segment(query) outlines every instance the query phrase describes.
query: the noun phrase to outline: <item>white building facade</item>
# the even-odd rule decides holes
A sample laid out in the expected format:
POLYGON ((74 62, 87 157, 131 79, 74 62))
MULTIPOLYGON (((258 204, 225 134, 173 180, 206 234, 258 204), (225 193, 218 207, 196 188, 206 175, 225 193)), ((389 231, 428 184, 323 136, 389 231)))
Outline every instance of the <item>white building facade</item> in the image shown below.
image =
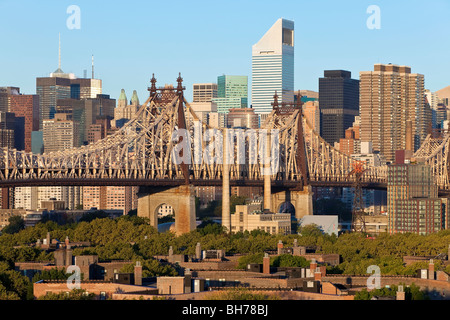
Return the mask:
POLYGON ((276 92, 279 97, 278 102, 293 102, 294 80, 294 23, 293 21, 280 18, 252 48, 252 106, 257 114, 269 114, 272 110, 273 97, 276 92))

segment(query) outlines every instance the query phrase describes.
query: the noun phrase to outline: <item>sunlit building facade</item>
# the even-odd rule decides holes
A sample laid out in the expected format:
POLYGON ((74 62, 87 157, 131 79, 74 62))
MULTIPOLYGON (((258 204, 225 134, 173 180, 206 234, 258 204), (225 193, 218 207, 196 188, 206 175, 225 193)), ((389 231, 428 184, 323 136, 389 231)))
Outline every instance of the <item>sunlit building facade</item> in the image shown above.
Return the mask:
POLYGON ((251 104, 257 114, 267 114, 271 112, 272 108, 273 97, 276 91, 279 97, 279 102, 293 102, 294 80, 294 22, 292 21, 280 18, 252 48, 252 93, 251 104))

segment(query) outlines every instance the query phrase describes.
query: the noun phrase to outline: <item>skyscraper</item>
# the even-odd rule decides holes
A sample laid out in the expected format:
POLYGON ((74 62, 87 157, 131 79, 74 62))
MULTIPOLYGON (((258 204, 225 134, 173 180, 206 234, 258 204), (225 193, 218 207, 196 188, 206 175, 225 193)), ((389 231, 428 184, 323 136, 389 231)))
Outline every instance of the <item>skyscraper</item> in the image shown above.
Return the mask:
POLYGON ((324 77, 319 79, 319 106, 321 114, 321 135, 328 143, 332 144, 345 137, 345 130, 352 126, 353 121, 359 112, 359 81, 351 78, 351 72, 342 70, 325 70, 324 77))
POLYGON ((388 215, 389 219, 388 224, 388 229, 389 233, 402 233, 411 232, 424 235, 444 229, 445 221, 442 208, 443 204, 442 199, 438 199, 438 189, 435 183, 431 167, 421 164, 396 164, 388 166, 388 182, 387 193, 388 215))
POLYGON ((114 116, 115 126, 118 128, 122 127, 127 121, 131 120, 139 109, 140 105, 136 90, 134 90, 131 100, 131 104, 128 106, 128 102, 125 91, 126 90, 122 89, 120 95, 117 101, 117 105, 114 111, 114 116))
POLYGON ((71 148, 76 147, 80 145, 78 141, 79 136, 78 129, 78 123, 74 121, 69 119, 69 114, 61 113, 57 113, 54 119, 45 119, 43 122, 43 131, 44 151, 45 153, 60 151, 71 148))
POLYGON ((0 87, 0 111, 5 112, 10 112, 9 109, 10 111, 11 96, 20 94, 20 88, 16 87, 0 87))
POLYGON ((102 80, 93 78, 94 74, 92 70, 92 78, 76 78, 73 73, 65 73, 61 68, 61 43, 59 43, 59 53, 58 68, 47 77, 40 77, 36 78, 36 92, 40 99, 40 108, 39 125, 42 130, 43 120, 49 119, 53 119, 57 108, 58 99, 74 99, 78 100, 89 99, 97 99, 97 95, 102 95, 102 80))
POLYGON ((38 95, 26 95, 20 94, 18 95, 11 95, 10 104, 10 112, 14 113, 16 118, 23 118, 22 122, 24 123, 24 130, 22 133, 18 132, 16 134, 16 138, 18 137, 17 134, 23 135, 23 149, 27 152, 32 152, 32 132, 40 130, 39 123, 39 112, 40 108, 39 97, 38 95))
POLYGON ((74 99, 57 99, 57 113, 68 113, 71 115, 71 119, 79 124, 79 137, 77 141, 81 144, 85 143, 87 140, 89 128, 90 125, 96 123, 96 119, 99 117, 106 116, 112 119, 114 116, 116 101, 115 99, 110 99, 110 95, 98 94, 96 98, 80 99, 82 100, 74 99))
POLYGON ((193 84, 193 102, 211 102, 212 99, 218 97, 217 93, 218 89, 218 87, 216 83, 201 83, 197 84, 193 84))
POLYGON ((220 113, 228 113, 229 110, 235 108, 246 108, 248 100, 248 77, 246 76, 223 75, 218 77, 217 94, 217 98, 214 98, 211 100, 217 104, 217 111, 220 113))
POLYGON ((76 99, 81 99, 96 98, 98 94, 102 94, 102 79, 80 78, 75 79, 71 79, 70 84, 71 98, 76 99))
POLYGON ((389 64, 375 64, 374 71, 368 71, 360 72, 360 103, 361 129, 361 141, 372 141, 374 151, 380 151, 390 163, 395 160, 395 150, 407 150, 414 153, 426 136, 431 122, 431 110, 426 107, 424 89, 424 75, 411 73, 411 68, 407 66, 401 66, 389 64), (408 124, 411 129, 411 135, 407 135, 408 124))
POLYGON ((279 97, 279 102, 293 102, 294 78, 294 22, 292 21, 280 18, 274 24, 257 43, 253 45, 252 50, 252 106, 257 114, 267 114, 271 112, 272 108, 273 97, 276 91, 279 97))
POLYGON ((11 148, 11 149, 15 147, 15 137, 14 133, 15 129, 15 116, 13 113, 0 111, 0 148, 5 148, 3 147, 11 148))

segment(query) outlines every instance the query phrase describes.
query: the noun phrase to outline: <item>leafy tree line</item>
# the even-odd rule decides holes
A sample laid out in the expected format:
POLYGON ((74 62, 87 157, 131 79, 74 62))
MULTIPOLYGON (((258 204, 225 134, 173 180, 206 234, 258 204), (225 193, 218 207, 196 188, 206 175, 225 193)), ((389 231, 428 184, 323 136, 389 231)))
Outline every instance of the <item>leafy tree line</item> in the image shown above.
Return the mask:
MULTIPOLYGON (((354 300, 370 300, 375 297, 396 297, 398 289, 398 285, 393 285, 388 288, 384 287, 379 289, 368 290, 365 288, 355 294, 354 300)), ((405 300, 429 300, 430 298, 427 292, 420 289, 420 287, 413 283, 409 286, 403 285, 403 289, 405 293, 405 300)))
MULTIPOLYGON (((426 236, 413 234, 397 234, 393 235, 383 234, 373 239, 369 239, 364 234, 348 233, 337 236, 323 234, 316 226, 307 226, 299 229, 300 234, 282 235, 271 235, 261 231, 241 232, 230 234, 224 233, 221 225, 206 221, 194 231, 178 236, 171 233, 158 233, 144 218, 126 215, 115 219, 99 218, 66 225, 59 225, 50 221, 12 233, 3 233, 0 237, 0 258, 9 261, 53 261, 53 254, 27 246, 46 237, 47 232, 51 232, 51 237, 62 241, 68 236, 71 241, 89 241, 91 245, 85 248, 77 248, 73 250, 74 255, 97 254, 101 261, 119 259, 145 262, 157 255, 166 255, 171 245, 175 253, 194 255, 196 244, 200 242, 203 250, 212 249, 224 249, 229 254, 239 254, 262 255, 263 251, 276 249, 278 241, 282 240, 285 246, 292 246, 294 239, 302 246, 315 247, 319 253, 338 253, 341 257, 341 263, 337 266, 328 268, 328 272, 348 274, 366 274, 368 265, 379 265, 382 274, 414 274, 418 268, 426 268, 427 262, 420 262, 407 267, 403 265, 403 256, 435 256, 441 253, 446 254, 450 240, 450 229, 426 236)), ((435 260, 435 269, 450 272, 449 267, 445 268, 439 260, 435 260)), ((292 260, 292 265, 298 263, 292 260)))

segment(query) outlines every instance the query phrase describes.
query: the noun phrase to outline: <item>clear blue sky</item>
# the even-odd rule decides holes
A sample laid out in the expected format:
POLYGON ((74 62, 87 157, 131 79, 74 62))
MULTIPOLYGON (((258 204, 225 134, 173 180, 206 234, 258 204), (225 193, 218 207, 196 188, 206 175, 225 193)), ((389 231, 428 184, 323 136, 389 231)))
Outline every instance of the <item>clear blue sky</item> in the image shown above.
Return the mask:
POLYGON ((245 75, 249 76, 249 95, 251 82, 251 48, 279 17, 295 21, 295 89, 318 90, 318 79, 325 69, 343 69, 351 71, 353 78, 359 79, 359 71, 372 70, 374 63, 390 63, 412 66, 412 72, 425 74, 425 87, 434 91, 450 85, 450 0, 417 1, 413 0, 350 0, 346 1, 324 0, 313 1, 295 0, 274 0, 180 1, 137 1, 61 0, 45 1, 0 0, 0 30, 2 37, 0 48, 0 86, 19 86, 23 93, 35 93, 35 77, 46 76, 58 67, 58 33, 61 33, 62 49, 62 69, 82 77, 85 68, 90 76, 92 53, 95 58, 95 76, 103 80, 103 92, 117 99, 123 87, 130 100, 133 88, 137 90, 141 101, 145 101, 151 73, 155 73, 159 86, 175 82, 178 72, 182 72, 188 100, 192 99, 192 83, 215 82, 220 74, 245 75), (370 14, 366 13, 368 5, 378 5, 381 10, 381 30, 370 30, 365 26, 370 14), (66 11, 71 4, 79 6, 81 13, 81 29, 67 29, 66 22, 70 15, 66 11))

